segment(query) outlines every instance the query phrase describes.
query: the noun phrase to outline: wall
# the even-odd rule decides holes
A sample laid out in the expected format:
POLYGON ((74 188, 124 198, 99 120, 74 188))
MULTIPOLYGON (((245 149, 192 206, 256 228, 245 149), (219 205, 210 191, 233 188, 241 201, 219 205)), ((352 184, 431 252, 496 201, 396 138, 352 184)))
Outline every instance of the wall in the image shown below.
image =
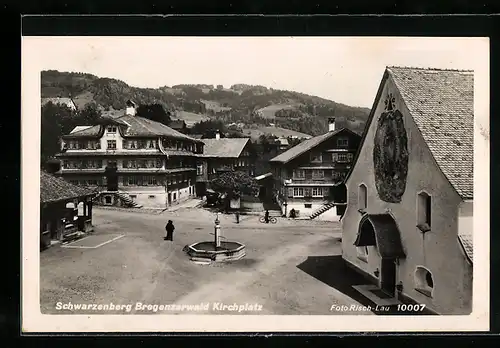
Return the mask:
POLYGON ((364 146, 360 151, 357 163, 347 182, 348 207, 342 220, 343 237, 342 242, 343 258, 369 274, 373 274, 374 270, 380 267, 380 259, 375 252, 370 253, 367 263, 358 259, 356 248, 353 244, 356 238, 361 215, 358 211, 358 185, 364 183, 367 188, 367 214, 391 213, 399 228, 406 255, 406 259, 401 259, 397 271, 396 282, 403 281, 403 294, 439 313, 456 314, 466 313, 468 309, 462 305, 469 294, 464 289, 464 258, 457 244, 458 214, 458 204, 462 201, 437 166, 419 131, 404 104, 392 81, 388 80, 384 87, 371 124, 370 123, 364 146), (396 105, 403 114, 405 127, 408 137, 409 165, 406 189, 401 202, 397 204, 387 203, 380 200, 375 185, 372 152, 374 135, 378 118, 384 109, 384 101, 389 91, 396 96, 396 105), (432 196, 432 230, 424 235, 416 226, 416 211, 417 195, 422 189, 432 196), (423 266, 430 270, 434 279, 434 289, 432 299, 416 291, 414 273, 417 266, 423 266))
POLYGON ((467 201, 460 203, 458 216, 459 226, 459 234, 471 235, 473 231, 473 201, 467 201))
POLYGON ((120 186, 119 189, 129 195, 135 196, 137 197, 130 197, 137 203, 145 207, 165 208, 167 203, 166 197, 166 191, 164 186, 155 186, 151 187, 147 186, 120 186))
POLYGON ((116 142, 116 150, 122 150, 123 148, 123 139, 121 136, 117 127, 116 133, 110 133, 107 131, 107 127, 105 125, 105 130, 103 135, 100 140, 101 144, 101 149, 97 150, 94 150, 97 152, 102 151, 106 151, 107 149, 107 141, 110 140, 115 140, 116 142))

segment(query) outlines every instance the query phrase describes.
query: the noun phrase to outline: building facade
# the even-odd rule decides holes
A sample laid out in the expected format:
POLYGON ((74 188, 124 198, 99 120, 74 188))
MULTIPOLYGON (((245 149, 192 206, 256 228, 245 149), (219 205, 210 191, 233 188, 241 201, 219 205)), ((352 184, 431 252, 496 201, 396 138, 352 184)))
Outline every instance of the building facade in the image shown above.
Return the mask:
POLYGON ((204 191, 209 188, 209 182, 216 177, 219 172, 230 170, 234 170, 245 171, 249 176, 254 176, 255 172, 255 163, 256 157, 252 148, 252 144, 249 138, 222 138, 217 133, 215 138, 207 139, 201 139, 204 144, 203 154, 199 155, 197 159, 196 174, 196 178, 198 195, 203 195, 204 191))
POLYGON ((311 138, 302 142, 270 160, 275 184, 276 199, 282 210, 283 215, 288 216, 293 208, 297 217, 316 218, 326 220, 338 221, 345 205, 345 200, 343 186, 343 179, 350 169, 355 154, 359 146, 360 136, 345 128, 335 130, 335 118, 330 118, 329 123, 329 131, 322 135, 311 138))
POLYGON ((100 124, 78 130, 61 138, 61 153, 56 156, 61 162, 61 168, 58 174, 73 184, 91 187, 100 192, 96 202, 105 205, 131 206, 157 208, 164 208, 195 196, 196 168, 196 157, 203 152, 203 142, 193 139, 162 124, 135 115, 135 103, 128 102, 125 116, 112 119, 105 118, 100 124))
POLYGON ((389 67, 384 74, 362 140, 353 168, 346 181, 348 201, 347 209, 342 218, 342 256, 347 265, 365 275, 368 280, 366 286, 359 287, 359 291, 376 302, 378 298, 377 292, 387 299, 422 304, 437 314, 469 314, 472 308, 473 148, 473 72, 460 71, 389 67))

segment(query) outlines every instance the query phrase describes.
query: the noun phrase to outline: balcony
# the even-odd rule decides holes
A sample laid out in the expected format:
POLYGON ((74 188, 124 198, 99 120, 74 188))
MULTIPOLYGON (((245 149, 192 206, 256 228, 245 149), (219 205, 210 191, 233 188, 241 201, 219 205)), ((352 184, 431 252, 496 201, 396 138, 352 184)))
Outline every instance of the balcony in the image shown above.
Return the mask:
POLYGON ((60 167, 62 168, 56 173, 62 174, 81 173, 103 173, 105 172, 105 168, 104 167, 98 168, 64 168, 60 167))

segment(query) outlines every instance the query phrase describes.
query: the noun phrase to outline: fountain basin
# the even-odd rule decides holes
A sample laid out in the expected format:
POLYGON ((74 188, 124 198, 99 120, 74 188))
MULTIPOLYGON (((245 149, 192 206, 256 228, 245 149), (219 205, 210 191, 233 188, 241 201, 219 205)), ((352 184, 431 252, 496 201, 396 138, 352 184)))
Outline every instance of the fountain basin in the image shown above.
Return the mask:
POLYGON ((186 246, 186 253, 190 256, 192 261, 201 261, 220 262, 238 260, 246 256, 245 245, 238 242, 230 241, 223 241, 220 243, 220 247, 216 248, 213 241, 206 241, 202 242, 199 242, 186 246))

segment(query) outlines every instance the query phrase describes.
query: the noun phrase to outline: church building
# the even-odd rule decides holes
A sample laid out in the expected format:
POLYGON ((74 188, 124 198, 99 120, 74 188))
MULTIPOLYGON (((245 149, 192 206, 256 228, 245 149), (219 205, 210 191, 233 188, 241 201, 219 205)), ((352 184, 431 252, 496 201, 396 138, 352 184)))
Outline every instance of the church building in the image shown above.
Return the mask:
POLYGON ((386 67, 353 166, 345 181, 347 188, 347 207, 342 219, 342 256, 346 265, 362 273, 367 279, 366 285, 354 286, 358 291, 377 304, 416 303, 437 314, 470 314, 472 309, 473 246, 473 136, 474 124, 473 71, 446 70, 398 67, 386 67))

